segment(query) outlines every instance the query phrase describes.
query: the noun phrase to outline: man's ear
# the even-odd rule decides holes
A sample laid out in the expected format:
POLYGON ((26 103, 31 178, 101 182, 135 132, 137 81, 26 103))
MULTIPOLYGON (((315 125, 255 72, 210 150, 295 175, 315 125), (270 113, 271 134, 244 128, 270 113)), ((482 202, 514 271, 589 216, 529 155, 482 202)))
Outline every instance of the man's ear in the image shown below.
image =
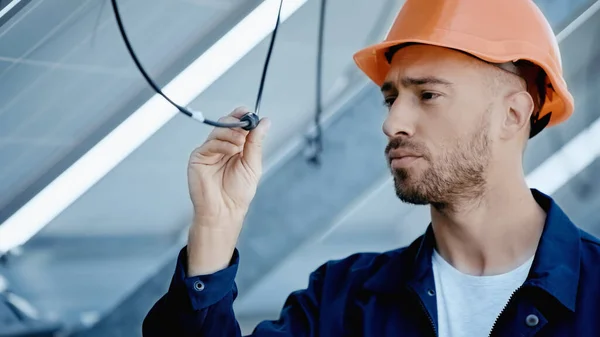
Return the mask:
POLYGON ((531 116, 535 108, 534 100, 528 92, 523 90, 509 94, 506 98, 506 113, 502 127, 502 131, 501 133, 503 138, 511 138, 522 132, 527 132, 527 131, 531 116))

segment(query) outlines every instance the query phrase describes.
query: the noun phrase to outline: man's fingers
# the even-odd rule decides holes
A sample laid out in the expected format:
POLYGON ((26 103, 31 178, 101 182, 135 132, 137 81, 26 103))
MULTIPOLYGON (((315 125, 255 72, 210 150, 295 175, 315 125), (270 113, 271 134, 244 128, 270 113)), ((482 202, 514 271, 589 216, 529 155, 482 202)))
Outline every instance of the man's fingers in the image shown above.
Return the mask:
POLYGON ((213 139, 208 141, 205 143, 195 151, 197 159, 208 157, 213 157, 216 155, 220 155, 231 156, 241 152, 242 148, 241 146, 226 141, 222 141, 217 139, 213 139))
POLYGON ((250 111, 247 107, 242 107, 239 107, 233 110, 228 116, 237 118, 239 120, 242 116, 250 111))
MULTIPOLYGON (((217 139, 231 142, 238 145, 242 145, 243 144, 248 133, 249 132, 240 128, 227 128, 215 127, 211 132, 207 138, 207 140, 217 139)), ((225 123, 239 122, 239 118, 231 116, 228 116, 220 118, 218 121, 225 123)))
MULTIPOLYGON (((215 127, 208 136, 207 140, 217 139, 225 141, 231 142, 238 145, 243 145, 246 137, 250 132, 241 128, 227 128, 215 127)), ((244 115, 249 112, 249 109, 245 107, 238 107, 226 116, 221 117, 218 121, 224 123, 232 123, 239 122, 240 118, 244 115)))
POLYGON ((250 132, 246 138, 246 143, 244 147, 243 157, 246 162, 255 170, 256 170, 262 167, 262 148, 263 142, 269 129, 271 125, 271 121, 267 118, 262 118, 257 127, 250 132))
MULTIPOLYGON (((262 142, 266 135, 271 123, 269 119, 263 118, 255 129, 251 131, 247 131, 240 128, 221 128, 217 127, 212 130, 206 141, 197 151, 198 155, 206 157, 214 157, 215 154, 231 155, 239 153, 243 147, 244 160, 255 170, 259 170, 261 166, 262 156, 262 142)), ((236 122, 245 114, 250 110, 244 107, 239 107, 232 111, 230 114, 219 119, 219 122, 227 123, 236 122)))

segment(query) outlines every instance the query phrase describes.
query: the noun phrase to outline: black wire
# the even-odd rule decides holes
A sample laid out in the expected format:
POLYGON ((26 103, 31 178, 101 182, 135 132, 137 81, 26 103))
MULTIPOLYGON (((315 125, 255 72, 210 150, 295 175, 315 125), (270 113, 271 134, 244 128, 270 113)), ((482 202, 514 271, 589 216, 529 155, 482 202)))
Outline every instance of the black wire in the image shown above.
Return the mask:
POLYGON ((314 120, 316 131, 314 138, 310 139, 310 144, 313 148, 313 152, 309 160, 318 165, 320 161, 319 159, 323 148, 321 120, 322 110, 322 74, 323 52, 324 29, 326 6, 326 0, 321 0, 320 12, 319 29, 317 52, 316 88, 315 113, 314 120))
MULTIPOLYGON (((136 66, 147 82, 155 91, 182 113, 189 117, 194 117, 194 114, 186 108, 176 103, 163 93, 159 86, 155 83, 147 73, 142 65, 133 49, 131 44, 127 36, 118 7, 117 0, 111 0, 114 13, 120 33, 130 55, 136 66)), ((280 0, 280 4, 276 24, 272 34, 272 36, 268 52, 263 68, 263 72, 257 97, 255 112, 257 115, 261 100, 268 66, 280 20, 281 11, 283 0, 280 0)), ((225 123, 214 121, 207 119, 203 119, 203 123, 212 126, 230 128, 245 127, 249 125, 249 122, 245 121, 230 123, 225 123)))
POLYGON ((116 20, 121 34, 124 42, 132 58, 138 69, 143 76, 151 87, 160 95, 166 100, 174 106, 178 108, 179 111, 188 116, 192 118, 193 114, 183 107, 179 105, 166 96, 159 87, 150 77, 142 66, 133 49, 125 31, 124 27, 118 7, 117 0, 111 0, 116 20))
POLYGON ((280 22, 281 11, 283 2, 283 0, 281 0, 278 11, 275 27, 273 30, 272 36, 267 54, 265 61, 261 78, 254 111, 257 114, 259 114, 260 105, 262 98, 263 90, 268 68, 267 65, 269 64, 276 36, 280 22))

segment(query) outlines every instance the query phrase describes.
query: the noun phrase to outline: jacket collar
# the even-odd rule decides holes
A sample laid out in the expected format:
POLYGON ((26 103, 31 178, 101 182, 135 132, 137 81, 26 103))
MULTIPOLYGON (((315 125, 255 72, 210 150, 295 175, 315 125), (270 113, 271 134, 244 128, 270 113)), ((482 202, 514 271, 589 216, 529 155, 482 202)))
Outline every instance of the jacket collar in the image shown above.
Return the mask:
POLYGON ((532 193, 537 202, 547 213, 546 222, 538 248, 526 283, 541 288, 561 302, 569 310, 574 311, 575 307, 580 274, 581 233, 552 198, 532 188, 532 193))
MULTIPOLYGON (((533 188, 531 191, 536 201, 547 213, 545 225, 526 284, 540 288, 555 298, 570 310, 574 312, 580 273, 580 232, 552 198, 533 188)), ((402 285, 417 285, 421 289, 434 284, 431 261, 432 252, 435 246, 435 238, 430 224, 424 235, 415 240, 409 247, 385 253, 386 261, 366 280, 364 287, 370 291, 385 293, 396 293, 405 289, 402 285)))

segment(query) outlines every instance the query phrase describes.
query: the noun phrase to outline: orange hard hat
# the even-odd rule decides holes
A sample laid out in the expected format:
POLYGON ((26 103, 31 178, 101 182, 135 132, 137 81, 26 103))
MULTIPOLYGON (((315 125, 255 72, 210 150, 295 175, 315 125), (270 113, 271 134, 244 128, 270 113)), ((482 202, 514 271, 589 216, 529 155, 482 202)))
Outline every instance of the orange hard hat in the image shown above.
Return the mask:
POLYGON ((574 111, 574 100, 568 90, 563 75, 560 53, 557 40, 548 22, 533 0, 407 0, 400 11, 384 41, 361 50, 354 55, 354 59, 359 68, 373 81, 378 85, 382 85, 390 68, 390 63, 385 55, 389 48, 409 43, 427 44, 459 50, 491 63, 502 63, 526 60, 542 68, 546 72, 545 99, 538 116, 538 120, 545 119, 549 126, 558 124, 566 120, 574 111))

